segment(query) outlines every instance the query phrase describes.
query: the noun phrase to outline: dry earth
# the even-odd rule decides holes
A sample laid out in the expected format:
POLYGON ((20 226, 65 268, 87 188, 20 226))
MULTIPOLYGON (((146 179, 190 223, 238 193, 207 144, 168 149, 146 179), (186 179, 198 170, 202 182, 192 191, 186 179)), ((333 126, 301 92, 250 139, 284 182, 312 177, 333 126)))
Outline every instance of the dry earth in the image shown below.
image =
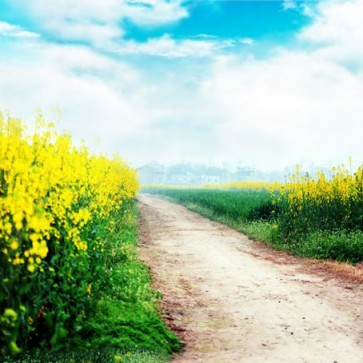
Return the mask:
POLYGON ((163 309, 166 321, 186 344, 182 353, 174 357, 174 362, 298 362, 363 363, 363 287, 361 276, 342 269, 343 273, 331 273, 340 270, 327 264, 297 259, 270 249, 223 225, 208 220, 176 204, 149 195, 141 195, 139 199, 141 210, 141 230, 140 253, 153 272, 157 288, 164 294, 163 309))

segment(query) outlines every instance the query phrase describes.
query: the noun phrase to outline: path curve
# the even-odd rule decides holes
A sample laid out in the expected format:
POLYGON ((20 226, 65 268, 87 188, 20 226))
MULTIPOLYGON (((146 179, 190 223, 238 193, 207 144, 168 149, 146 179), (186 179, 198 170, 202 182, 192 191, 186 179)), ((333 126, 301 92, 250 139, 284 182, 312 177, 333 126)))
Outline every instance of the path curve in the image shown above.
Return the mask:
POLYGON ((233 362, 297 362, 363 363, 363 284, 344 282, 324 275, 308 273, 302 264, 280 264, 270 258, 275 252, 266 250, 256 251, 254 243, 245 236, 221 224, 207 220, 183 207, 162 199, 147 195, 140 195, 139 200, 141 212, 141 230, 140 253, 153 272, 157 287, 164 295, 163 304, 165 318, 186 343, 184 351, 175 357, 174 362, 228 363, 233 362))

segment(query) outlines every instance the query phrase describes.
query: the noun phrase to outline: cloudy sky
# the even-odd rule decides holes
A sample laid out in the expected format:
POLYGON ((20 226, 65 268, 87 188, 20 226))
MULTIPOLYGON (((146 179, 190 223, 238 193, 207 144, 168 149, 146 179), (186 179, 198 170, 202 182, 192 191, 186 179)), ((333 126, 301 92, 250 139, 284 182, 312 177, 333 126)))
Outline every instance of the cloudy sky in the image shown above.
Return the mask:
POLYGON ((0 109, 30 122, 39 108, 50 118, 57 118, 58 128, 71 133, 76 140, 85 139, 91 147, 103 152, 118 153, 136 167, 151 161, 170 163, 179 161, 243 163, 266 169, 281 169, 288 165, 304 162, 320 165, 339 164, 352 156, 357 165, 363 162, 363 0, 268 1, 174 0, 0 0, 0 109))

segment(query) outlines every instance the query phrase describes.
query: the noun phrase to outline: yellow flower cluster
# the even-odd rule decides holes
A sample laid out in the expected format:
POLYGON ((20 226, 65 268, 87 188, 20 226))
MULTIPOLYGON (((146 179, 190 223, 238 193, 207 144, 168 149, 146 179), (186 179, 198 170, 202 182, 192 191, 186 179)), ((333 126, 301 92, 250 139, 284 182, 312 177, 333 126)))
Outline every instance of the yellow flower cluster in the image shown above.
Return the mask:
POLYGON ((331 168, 330 175, 327 175, 323 172, 319 172, 314 176, 307 175, 302 175, 298 166, 296 172, 291 176, 285 186, 282 187, 277 202, 279 205, 283 200, 286 203, 284 208, 290 219, 290 225, 300 223, 300 229, 315 228, 319 228, 332 230, 343 227, 348 229, 361 228, 361 210, 363 203, 363 165, 354 173, 350 171, 351 167, 348 168, 343 165, 331 168))
POLYGON ((88 249, 87 241, 82 238, 83 228, 95 218, 106 218, 112 210, 117 210, 123 202, 135 197, 139 187, 135 172, 119 158, 109 159, 103 156, 91 155, 86 147, 76 148, 67 134, 58 134, 52 124, 46 124, 40 116, 38 120, 35 133, 31 135, 26 135, 26 129, 20 121, 0 114, 0 254, 10 265, 24 267, 31 273, 38 269, 49 252, 49 241, 63 239, 71 240, 79 254, 88 249))
POLYGON ((363 166, 359 167, 356 173, 352 173, 343 165, 332 168, 330 177, 328 178, 324 172, 318 172, 315 177, 309 175, 301 176, 299 166, 297 166, 295 174, 291 175, 289 180, 283 188, 283 191, 289 195, 290 200, 295 201, 300 204, 304 201, 312 200, 316 203, 321 204, 329 202, 338 199, 345 205, 348 201, 356 200, 361 197, 362 192, 363 180, 362 176, 363 172, 363 166))
POLYGON ((248 189, 259 190, 263 189, 271 191, 279 190, 282 186, 284 184, 280 183, 274 182, 250 181, 231 181, 233 182, 229 182, 220 184, 205 184, 201 186, 201 188, 206 189, 238 189, 236 190, 244 189, 248 189))

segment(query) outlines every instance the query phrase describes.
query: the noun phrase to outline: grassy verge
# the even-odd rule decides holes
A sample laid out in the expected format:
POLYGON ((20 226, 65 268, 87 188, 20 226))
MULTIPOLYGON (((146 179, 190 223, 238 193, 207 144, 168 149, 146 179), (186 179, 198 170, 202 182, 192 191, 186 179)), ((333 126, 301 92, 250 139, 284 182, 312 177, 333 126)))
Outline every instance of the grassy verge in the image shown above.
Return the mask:
POLYGON ((41 363, 97 363, 112 362, 119 363, 117 362, 128 363, 165 363, 169 361, 169 356, 162 353, 150 352, 121 352, 115 349, 100 350, 92 349, 94 350, 81 352, 74 351, 53 353, 41 351, 31 352, 25 353, 16 358, 8 356, 2 357, 1 362, 6 363, 41 363))
POLYGON ((276 238, 276 226, 272 203, 272 194, 266 191, 247 190, 241 191, 230 191, 194 189, 195 190, 167 189, 145 189, 144 192, 160 195, 166 197, 175 202, 183 205, 193 211, 206 217, 211 220, 220 222, 247 235, 252 239, 261 241, 271 245, 273 244, 280 249, 284 249, 284 245, 278 245, 276 238))
POLYGON ((167 361, 171 353, 180 349, 181 344, 175 335, 167 329, 160 317, 159 305, 160 293, 151 288, 151 279, 148 269, 138 258, 136 251, 137 239, 138 211, 133 203, 129 203, 121 210, 114 213, 107 226, 107 246, 102 255, 103 267, 94 277, 92 284, 89 288, 90 293, 84 325, 72 336, 67 337, 62 348, 55 352, 40 348, 21 353, 15 357, 3 357, 3 361, 8 363, 19 362, 128 362, 162 363, 167 361))
POLYGON ((247 190, 235 191, 205 190, 201 189, 189 190, 171 189, 161 190, 146 190, 145 192, 162 195, 212 220, 218 221, 246 234, 252 239, 261 241, 278 250, 283 250, 298 256, 322 259, 328 259, 355 264, 363 261, 363 232, 356 230, 349 231, 341 229, 330 231, 324 231, 318 230, 300 235, 293 240, 286 239, 280 229, 279 211, 273 204, 274 196, 266 191, 247 190))

